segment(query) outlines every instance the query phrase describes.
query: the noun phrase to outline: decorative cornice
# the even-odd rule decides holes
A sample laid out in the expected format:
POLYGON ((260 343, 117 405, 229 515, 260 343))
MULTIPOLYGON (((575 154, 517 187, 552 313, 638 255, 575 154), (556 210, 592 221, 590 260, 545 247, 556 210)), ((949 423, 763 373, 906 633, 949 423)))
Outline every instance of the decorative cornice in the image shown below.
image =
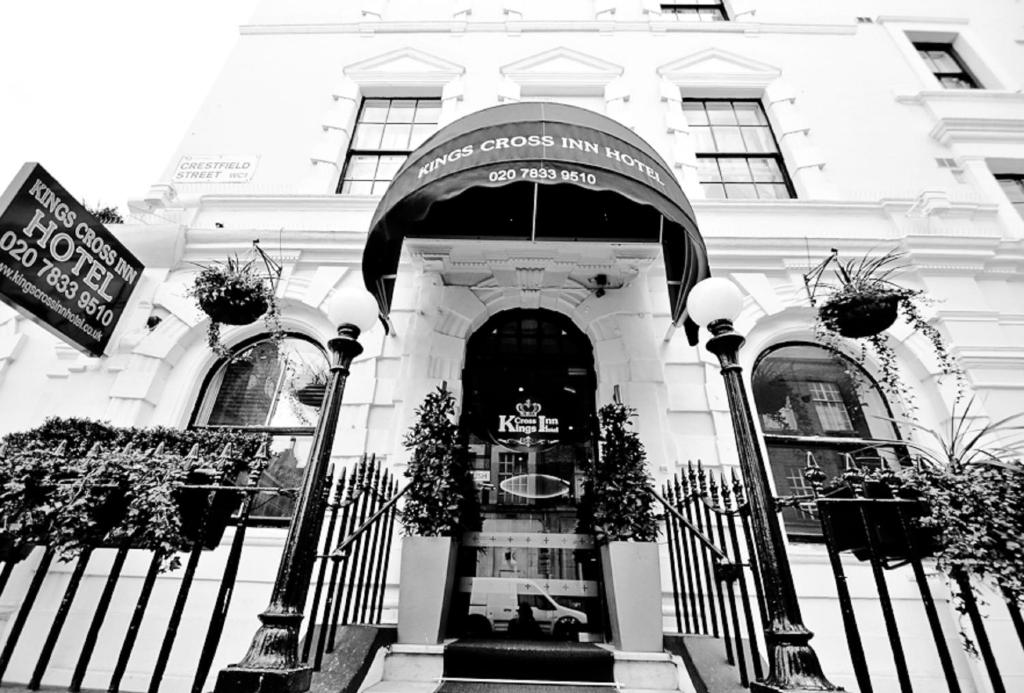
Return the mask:
POLYGON ((344 67, 342 71, 348 77, 361 85, 381 83, 390 84, 412 81, 421 82, 428 79, 439 84, 446 83, 464 74, 466 70, 464 66, 414 48, 407 47, 362 60, 344 67))
POLYGON ((492 22, 454 21, 330 23, 315 24, 309 23, 247 25, 240 28, 240 35, 332 34, 364 35, 369 33, 390 34, 455 33, 551 33, 556 32, 587 33, 638 32, 663 34, 674 33, 720 33, 743 34, 750 33, 773 34, 849 35, 856 34, 857 26, 852 24, 812 24, 737 22, 695 23, 656 21, 581 20, 568 21, 514 21, 492 22))
POLYGON ((564 47, 558 47, 511 63, 499 68, 502 75, 523 86, 540 86, 545 85, 604 86, 624 73, 624 67, 587 54, 564 47), (554 70, 549 68, 557 65, 558 69, 554 70))

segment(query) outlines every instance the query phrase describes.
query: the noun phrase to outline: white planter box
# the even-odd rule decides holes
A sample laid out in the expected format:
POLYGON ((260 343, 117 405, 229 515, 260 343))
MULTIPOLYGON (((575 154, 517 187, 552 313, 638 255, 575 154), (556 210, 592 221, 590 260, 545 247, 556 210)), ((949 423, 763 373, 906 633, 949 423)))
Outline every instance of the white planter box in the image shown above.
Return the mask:
POLYGON ((436 644, 442 641, 445 633, 455 569, 456 543, 451 537, 433 537, 405 536, 402 543, 398 613, 398 642, 404 644, 436 644))
POLYGON ((653 542, 628 542, 614 541, 601 547, 602 566, 614 647, 618 650, 640 652, 663 652, 662 601, 658 544, 653 542))

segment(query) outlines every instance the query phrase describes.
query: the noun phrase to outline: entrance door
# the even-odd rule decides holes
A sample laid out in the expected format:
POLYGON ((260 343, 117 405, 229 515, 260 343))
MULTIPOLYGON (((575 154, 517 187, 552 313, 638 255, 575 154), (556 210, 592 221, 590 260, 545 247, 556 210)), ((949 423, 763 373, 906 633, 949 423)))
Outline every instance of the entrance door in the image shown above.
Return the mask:
POLYGON ((465 534, 453 610, 455 635, 575 640, 598 640, 604 631, 597 559, 592 535, 577 533, 577 507, 583 488, 584 471, 596 453, 595 379, 592 348, 587 338, 565 317, 550 311, 515 310, 501 313, 480 328, 469 340, 464 378, 465 393, 461 425, 468 445, 483 518, 481 531, 465 534))

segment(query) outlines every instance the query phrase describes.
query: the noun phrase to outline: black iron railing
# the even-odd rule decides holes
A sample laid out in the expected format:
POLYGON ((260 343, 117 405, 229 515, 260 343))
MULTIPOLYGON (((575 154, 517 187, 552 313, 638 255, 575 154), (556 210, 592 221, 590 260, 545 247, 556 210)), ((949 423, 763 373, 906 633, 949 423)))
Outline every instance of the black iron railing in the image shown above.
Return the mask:
MULTIPOLYGON (((200 561, 210 548, 199 540, 183 558, 183 567, 170 574, 176 589, 170 615, 152 598, 160 586, 160 570, 168 556, 131 548, 128 544, 116 545, 110 566, 101 568, 89 562, 99 553, 112 549, 84 549, 76 558, 70 573, 54 564, 56 551, 40 545, 22 562, 6 561, 0 571, 0 598, 17 605, 0 650, 0 684, 12 661, 35 658, 26 686, 34 690, 67 676, 53 660, 55 652, 78 648, 68 690, 79 692, 88 675, 92 689, 98 676, 108 676, 106 691, 117 693, 122 687, 144 626, 154 627, 153 620, 164 616, 167 620, 156 626, 163 635, 145 687, 149 693, 157 693, 165 681, 183 620, 210 619, 197 657, 187 665, 179 653, 173 658, 174 674, 191 676, 191 693, 203 692, 223 637, 243 555, 247 530, 252 526, 251 512, 259 496, 293 496, 296 489, 258 486, 270 457, 265 445, 251 462, 247 486, 179 484, 183 492, 207 492, 208 504, 219 494, 238 494, 243 499, 230 524, 235 527, 230 545, 218 547, 212 562, 219 567, 223 562, 214 603, 190 601, 200 561), (109 618, 112 605, 129 598, 135 601, 126 627, 120 627, 109 618), (125 564, 139 554, 149 554, 148 566, 138 588, 134 576, 125 576, 125 564), (93 579, 99 569, 103 583, 98 599, 82 587, 86 575, 93 579), (94 653, 118 653, 113 668, 94 665, 94 653), (40 600, 40 594, 53 589, 64 589, 57 608, 40 600), (84 638, 75 636, 84 626, 74 620, 88 613, 84 638), (41 646, 25 633, 46 632, 41 646), (18 595, 7 593, 16 587, 22 590, 18 595)), ((404 490, 378 460, 364 456, 349 475, 342 471, 325 501, 326 517, 322 531, 324 549, 311 605, 307 609, 304 658, 308 658, 315 632, 320 634, 315 663, 319 669, 324 652, 332 652, 336 627, 349 623, 378 623, 381 619, 397 502, 404 490), (315 620, 325 595, 323 617, 315 620), (324 580, 330 566, 330 580, 324 580)))
MULTIPOLYGON (((861 693, 872 693, 875 689, 872 673, 877 673, 877 653, 869 659, 875 666, 870 666, 847 576, 840 554, 848 551, 869 565, 874 584, 877 607, 881 612, 899 690, 908 693, 925 685, 922 676, 930 677, 940 670, 950 693, 960 693, 975 689, 974 683, 963 680, 954 663, 957 646, 944 631, 938 606, 947 596, 936 598, 928 579, 935 567, 925 564, 934 549, 935 532, 917 522, 922 513, 921 501, 895 498, 867 498, 854 494, 850 497, 823 497, 815 500, 836 585, 839 604, 853 668, 861 693), (903 584, 913 579, 920 605, 929 626, 930 640, 915 638, 912 643, 914 658, 919 661, 932 658, 937 666, 913 670, 908 662, 904 639, 890 587, 892 581, 903 584)), ((968 575, 955 572, 948 581, 950 597, 970 624, 969 630, 960 624, 966 638, 960 646, 973 642, 987 674, 993 693, 1005 693, 1009 690, 1001 672, 999 658, 987 630, 985 616, 1005 607, 1021 648, 1009 655, 1010 643, 1003 641, 1001 649, 1005 662, 1017 669, 1024 654, 1024 627, 1019 604, 1008 600, 990 599, 983 615, 968 575)))
POLYGON ((722 639, 727 662, 736 667, 739 681, 744 687, 764 674, 759 638, 762 631, 763 599, 755 562, 748 560, 753 553, 743 487, 736 475, 710 474, 699 462, 665 483, 660 494, 654 493, 664 509, 664 535, 667 540, 675 624, 678 633, 686 635, 704 635, 722 639))
POLYGON ((333 652, 338 628, 348 624, 377 624, 381 622, 398 502, 410 486, 398 490, 398 481, 373 457, 368 460, 364 457, 351 476, 339 475, 333 490, 333 497, 328 504, 325 536, 309 611, 312 617, 303 642, 302 659, 308 662, 314 643, 316 647, 312 662, 315 672, 321 668, 325 654, 333 652))

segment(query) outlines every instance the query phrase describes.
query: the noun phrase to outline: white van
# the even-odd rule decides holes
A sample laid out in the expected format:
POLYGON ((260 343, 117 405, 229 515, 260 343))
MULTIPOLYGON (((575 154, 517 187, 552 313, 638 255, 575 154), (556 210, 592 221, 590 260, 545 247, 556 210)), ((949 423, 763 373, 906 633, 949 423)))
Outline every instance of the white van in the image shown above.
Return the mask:
POLYGON ((472 631, 481 634, 488 632, 519 632, 528 636, 530 628, 538 629, 541 633, 563 639, 576 640, 579 633, 587 623, 587 615, 581 611, 563 606, 556 601, 533 580, 521 578, 475 577, 472 582, 467 623, 472 631), (529 608, 534 624, 524 623, 519 610, 529 608))

